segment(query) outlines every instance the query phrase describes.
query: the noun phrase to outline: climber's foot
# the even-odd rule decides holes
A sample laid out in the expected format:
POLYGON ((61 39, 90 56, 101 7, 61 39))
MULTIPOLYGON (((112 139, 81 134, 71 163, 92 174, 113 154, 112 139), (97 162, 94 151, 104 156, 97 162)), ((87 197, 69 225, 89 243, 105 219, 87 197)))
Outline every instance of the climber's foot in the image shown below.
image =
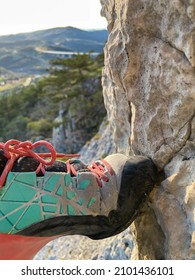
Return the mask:
MULTIPOLYGON (((9 172, 5 184, 0 192, 0 230, 1 234, 0 249, 3 245, 4 239, 9 239, 11 247, 12 236, 14 241, 23 238, 26 245, 25 250, 28 254, 20 254, 20 258, 31 258, 34 251, 32 244, 39 243, 37 250, 51 239, 60 236, 78 234, 88 236, 93 239, 100 239, 114 235, 124 230, 134 219, 137 211, 146 195, 150 192, 156 181, 157 171, 153 162, 148 157, 137 156, 127 157, 121 154, 115 154, 107 157, 103 160, 97 161, 88 167, 79 160, 71 160, 66 163, 66 172, 47 172, 42 176, 38 178, 35 172, 9 172)), ((9 258, 5 253, 1 249, 0 259, 9 258)), ((14 258, 18 258, 16 254, 14 258)))

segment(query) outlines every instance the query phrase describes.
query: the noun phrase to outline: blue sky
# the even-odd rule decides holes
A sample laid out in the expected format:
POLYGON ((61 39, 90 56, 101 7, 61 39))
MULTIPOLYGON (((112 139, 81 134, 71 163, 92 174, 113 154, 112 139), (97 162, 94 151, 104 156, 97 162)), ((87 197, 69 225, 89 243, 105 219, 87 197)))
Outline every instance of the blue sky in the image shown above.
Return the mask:
POLYGON ((100 0, 2 0, 0 6, 0 35, 10 34, 14 34, 22 32, 28 32, 50 28, 54 27, 65 26, 72 26, 83 29, 106 29, 107 24, 105 19, 100 15, 101 7, 100 0))

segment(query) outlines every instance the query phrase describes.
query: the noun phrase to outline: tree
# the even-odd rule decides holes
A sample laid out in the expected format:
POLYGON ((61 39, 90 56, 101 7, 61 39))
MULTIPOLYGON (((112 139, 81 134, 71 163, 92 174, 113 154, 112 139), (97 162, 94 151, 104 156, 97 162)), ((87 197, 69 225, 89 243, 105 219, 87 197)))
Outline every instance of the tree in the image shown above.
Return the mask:
POLYGON ((76 129, 82 129, 86 135, 90 136, 95 133, 102 119, 106 115, 103 102, 101 83, 101 71, 103 64, 102 55, 94 58, 87 54, 83 55, 79 54, 67 59, 59 59, 52 61, 48 76, 42 77, 38 80, 34 80, 30 85, 21 89, 13 90, 7 94, 0 96, 0 133, 1 141, 5 141, 13 137, 21 140, 26 139, 30 139, 35 136, 41 135, 45 138, 51 138, 53 126, 56 125, 54 121, 59 112, 59 108, 63 108, 64 113, 63 118, 64 128, 68 122, 72 121, 76 129))

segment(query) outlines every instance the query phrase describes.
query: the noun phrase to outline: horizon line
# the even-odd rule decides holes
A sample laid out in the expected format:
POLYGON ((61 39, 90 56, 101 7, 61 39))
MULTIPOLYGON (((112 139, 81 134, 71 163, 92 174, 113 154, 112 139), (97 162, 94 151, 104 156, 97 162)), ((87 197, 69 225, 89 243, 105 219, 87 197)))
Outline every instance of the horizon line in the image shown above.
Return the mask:
POLYGON ((107 28, 91 28, 89 29, 76 27, 74 26, 68 25, 66 26, 56 26, 44 28, 32 30, 33 31, 22 31, 10 33, 2 34, 0 32, 0 37, 7 36, 11 36, 23 34, 31 33, 35 32, 44 31, 52 29, 67 28, 72 28, 84 31, 96 31, 107 30, 107 28))

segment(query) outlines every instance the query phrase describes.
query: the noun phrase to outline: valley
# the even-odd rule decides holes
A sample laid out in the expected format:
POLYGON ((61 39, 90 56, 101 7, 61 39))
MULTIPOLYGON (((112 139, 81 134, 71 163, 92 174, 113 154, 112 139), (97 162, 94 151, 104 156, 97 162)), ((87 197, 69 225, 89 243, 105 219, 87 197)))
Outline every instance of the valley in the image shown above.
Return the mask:
POLYGON ((18 75, 19 74, 23 76, 40 75, 46 75, 50 65, 50 61, 57 58, 65 58, 74 54, 75 53, 102 53, 107 37, 107 30, 101 30, 87 31, 71 27, 60 27, 51 29, 27 33, 23 33, 14 35, 0 36, 0 75, 2 76, 1 69, 7 72, 8 76, 18 75))

